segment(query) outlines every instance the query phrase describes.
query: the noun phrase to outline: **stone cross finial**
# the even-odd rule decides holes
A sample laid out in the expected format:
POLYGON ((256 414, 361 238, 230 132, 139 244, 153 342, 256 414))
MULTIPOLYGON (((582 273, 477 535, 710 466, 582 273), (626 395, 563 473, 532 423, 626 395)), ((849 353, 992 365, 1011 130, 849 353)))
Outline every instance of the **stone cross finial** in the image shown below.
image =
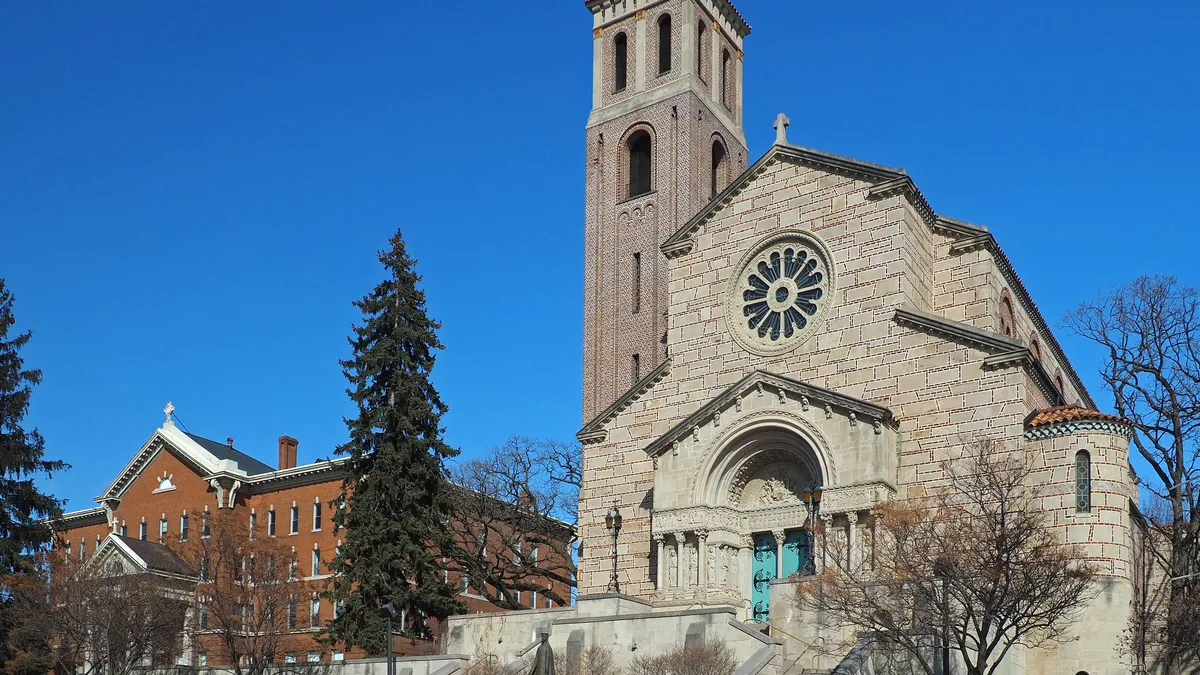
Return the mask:
POLYGON ((172 415, 175 409, 172 403, 168 401, 163 411, 166 416, 165 425, 172 425, 172 415))
POLYGON ((787 143, 786 129, 790 124, 790 120, 784 113, 780 113, 777 117, 774 126, 776 133, 775 144, 783 144, 787 143))

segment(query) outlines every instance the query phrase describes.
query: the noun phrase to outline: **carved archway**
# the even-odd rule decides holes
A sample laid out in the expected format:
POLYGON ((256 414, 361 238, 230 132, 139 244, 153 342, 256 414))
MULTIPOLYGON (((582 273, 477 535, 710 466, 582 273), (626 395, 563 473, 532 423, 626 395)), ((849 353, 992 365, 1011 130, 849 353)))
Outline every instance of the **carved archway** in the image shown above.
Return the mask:
POLYGON ((800 503, 799 493, 803 488, 815 485, 830 485, 833 480, 833 472, 824 450, 825 444, 820 432, 803 418, 786 413, 773 412, 765 415, 752 415, 742 419, 713 442, 694 479, 693 503, 747 510, 780 506, 789 503, 800 503))

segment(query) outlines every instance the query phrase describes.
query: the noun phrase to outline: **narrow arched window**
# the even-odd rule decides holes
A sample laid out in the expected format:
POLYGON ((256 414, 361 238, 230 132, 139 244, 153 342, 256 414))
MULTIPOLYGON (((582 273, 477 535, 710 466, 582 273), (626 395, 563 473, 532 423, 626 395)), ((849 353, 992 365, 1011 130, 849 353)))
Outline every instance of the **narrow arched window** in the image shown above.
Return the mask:
POLYGON ((628 141, 629 162, 628 185, 628 196, 633 197, 650 192, 651 188, 651 175, 652 145, 649 133, 645 131, 637 131, 631 135, 628 141))
POLYGON ((1001 301, 1000 316, 1000 324, 1001 332, 1010 337, 1014 336, 1014 313, 1010 297, 1004 296, 1001 301))
POLYGON ((711 170, 711 182, 710 199, 715 197, 724 187, 724 182, 727 163, 727 157, 725 149, 719 140, 714 140, 712 147, 711 170))
POLYGON ((1040 363, 1042 360, 1042 355, 1040 349, 1040 345, 1035 334, 1030 339, 1030 350, 1035 359, 1040 363))
POLYGON ((721 99, 723 104, 728 108, 732 108, 730 90, 730 71, 731 57, 728 49, 723 49, 721 60, 720 85, 721 99))
POLYGON ((615 78, 614 91, 619 92, 625 89, 627 84, 628 60, 628 41, 625 33, 621 33, 614 37, 615 60, 614 64, 615 70, 615 78))
POLYGON ((664 74, 671 70, 672 64, 672 22, 670 14, 663 14, 658 21, 658 38, 659 74, 664 74))
POLYGON ((1075 457, 1075 492, 1076 512, 1082 513, 1091 512, 1091 487, 1090 464, 1090 456, 1087 451, 1080 450, 1075 457))
POLYGON ((696 71, 701 80, 705 81, 703 64, 704 48, 704 38, 706 31, 705 23, 702 20, 698 22, 697 29, 695 49, 696 53, 696 71))

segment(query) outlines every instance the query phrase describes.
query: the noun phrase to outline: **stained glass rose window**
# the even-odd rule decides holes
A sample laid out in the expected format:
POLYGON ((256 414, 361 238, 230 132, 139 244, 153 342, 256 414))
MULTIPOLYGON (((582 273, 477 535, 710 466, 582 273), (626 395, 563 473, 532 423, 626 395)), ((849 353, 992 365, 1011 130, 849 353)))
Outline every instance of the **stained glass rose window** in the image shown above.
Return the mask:
POLYGON ((828 254, 820 243, 803 232, 788 232, 775 235, 759 245, 755 253, 744 258, 738 275, 735 279, 727 307, 727 318, 731 331, 744 346, 757 353, 764 354, 780 353, 793 347, 810 335, 832 299, 832 283, 828 254))

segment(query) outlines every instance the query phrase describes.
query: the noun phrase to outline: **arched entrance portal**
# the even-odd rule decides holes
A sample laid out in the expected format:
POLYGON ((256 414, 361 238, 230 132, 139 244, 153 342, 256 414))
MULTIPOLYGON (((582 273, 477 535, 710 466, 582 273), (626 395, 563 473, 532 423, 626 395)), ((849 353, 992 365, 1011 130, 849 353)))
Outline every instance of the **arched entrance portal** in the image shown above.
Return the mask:
POLYGON ((827 469, 815 439, 782 424, 767 422, 739 430, 711 452, 697 470, 686 500, 692 507, 655 510, 655 538, 660 552, 659 597, 665 601, 733 604, 745 608, 748 620, 768 621, 770 613, 770 587, 773 580, 815 572, 817 551, 812 533, 827 469))

